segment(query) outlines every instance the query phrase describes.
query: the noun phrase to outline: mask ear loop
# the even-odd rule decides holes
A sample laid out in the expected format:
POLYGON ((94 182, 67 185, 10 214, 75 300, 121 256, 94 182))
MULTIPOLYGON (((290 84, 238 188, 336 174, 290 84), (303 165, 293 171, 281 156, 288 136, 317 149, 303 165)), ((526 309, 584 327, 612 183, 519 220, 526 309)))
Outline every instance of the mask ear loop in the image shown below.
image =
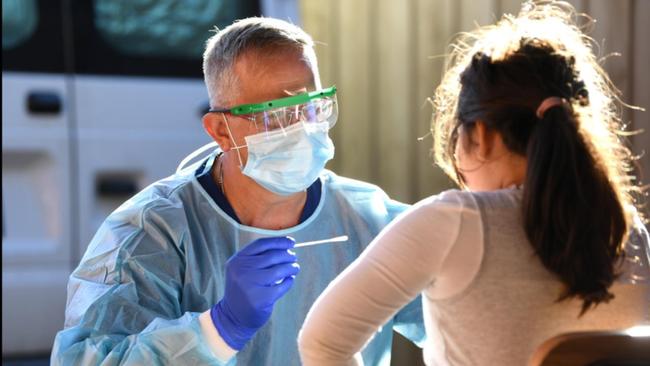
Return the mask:
POLYGON ((206 144, 195 150, 183 159, 177 167, 176 172, 177 173, 181 171, 188 163, 189 162, 205 151, 213 147, 215 147, 219 145, 214 141, 211 142, 206 144))
POLYGON ((233 149, 236 150, 240 164, 240 168, 243 169, 243 163, 239 150, 240 149, 244 147, 248 147, 246 146, 248 145, 238 146, 234 139, 233 135, 229 127, 229 124, 227 119, 225 115, 225 113, 221 113, 225 123, 231 140, 234 146, 233 149))

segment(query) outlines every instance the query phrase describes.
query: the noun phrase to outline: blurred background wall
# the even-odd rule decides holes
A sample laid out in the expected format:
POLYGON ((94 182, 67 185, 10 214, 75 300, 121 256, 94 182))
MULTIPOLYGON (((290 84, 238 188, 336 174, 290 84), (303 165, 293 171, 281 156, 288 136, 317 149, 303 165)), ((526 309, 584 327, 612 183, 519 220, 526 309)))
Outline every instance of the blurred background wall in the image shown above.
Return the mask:
MULTIPOLYGON (((429 131, 432 108, 426 101, 440 81, 447 47, 456 32, 473 30, 476 25, 491 24, 505 13, 518 13, 522 0, 329 0, 301 0, 303 27, 318 41, 317 52, 324 85, 335 84, 339 87, 340 118, 332 133, 336 146, 336 156, 330 167, 339 174, 377 183, 392 197, 408 202, 413 202, 451 186, 450 181, 433 163, 430 153, 432 142, 431 136, 420 142, 416 139, 429 131)), ((616 52, 621 55, 608 57, 603 63, 615 85, 622 91, 624 102, 646 108, 650 107, 650 73, 647 68, 650 57, 650 25, 647 20, 650 15, 650 0, 571 0, 577 10, 588 14, 598 21, 590 34, 602 47, 596 51, 601 58, 616 52)), ((625 109, 624 118, 636 129, 649 129, 650 113, 625 109)), ((632 138, 635 153, 642 154, 650 148, 650 132, 632 138)), ((650 157, 646 156, 641 160, 646 172, 650 171, 650 157)))

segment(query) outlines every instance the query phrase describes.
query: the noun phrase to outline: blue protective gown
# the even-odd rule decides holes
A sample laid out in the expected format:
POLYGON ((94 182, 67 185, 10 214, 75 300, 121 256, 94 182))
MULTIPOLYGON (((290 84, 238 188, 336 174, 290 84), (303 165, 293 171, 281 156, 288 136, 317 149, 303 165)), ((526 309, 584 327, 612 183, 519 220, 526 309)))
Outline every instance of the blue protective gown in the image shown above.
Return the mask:
MULTIPOLYGON (((179 365, 207 364, 220 365, 205 342, 197 317, 221 299, 224 289, 226 260, 257 237, 290 236, 299 242, 349 235, 349 242, 295 249, 301 270, 291 290, 277 302, 271 318, 229 363, 243 365, 300 365, 296 337, 307 313, 316 298, 336 276, 358 256, 383 227, 408 207, 391 199, 376 186, 338 176, 326 169, 321 175, 322 190, 319 204, 311 216, 297 226, 282 230, 265 230, 239 224, 217 206, 193 175, 199 163, 172 176, 154 183, 123 204, 106 219, 91 242, 80 264, 69 279, 65 328, 56 335, 51 359, 52 365, 91 364, 112 365, 116 364, 179 365)), ((418 297, 386 324, 362 353, 366 365, 389 365, 393 328, 418 344, 423 343, 425 335, 420 301, 418 297)), ((206 170, 211 168, 216 151, 208 159, 206 170)))

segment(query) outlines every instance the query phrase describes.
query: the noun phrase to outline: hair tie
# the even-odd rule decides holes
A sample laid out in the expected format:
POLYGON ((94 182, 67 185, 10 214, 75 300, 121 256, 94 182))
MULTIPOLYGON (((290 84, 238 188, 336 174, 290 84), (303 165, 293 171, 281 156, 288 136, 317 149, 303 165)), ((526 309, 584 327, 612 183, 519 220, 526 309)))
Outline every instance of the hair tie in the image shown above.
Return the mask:
POLYGON ((547 110, 553 107, 567 103, 566 99, 558 97, 548 97, 541 102, 536 112, 536 115, 538 119, 542 119, 547 110))

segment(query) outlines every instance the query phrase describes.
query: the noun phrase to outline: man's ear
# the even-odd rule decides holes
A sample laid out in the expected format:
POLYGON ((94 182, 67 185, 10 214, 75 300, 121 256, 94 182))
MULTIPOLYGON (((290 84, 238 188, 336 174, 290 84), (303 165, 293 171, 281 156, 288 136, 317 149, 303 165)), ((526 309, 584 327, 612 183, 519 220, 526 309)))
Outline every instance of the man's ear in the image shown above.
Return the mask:
POLYGON ((229 151, 232 147, 232 142, 229 131, 228 127, 226 124, 226 118, 225 114, 221 113, 206 113, 203 117, 202 122, 205 130, 219 146, 224 152, 229 151))

